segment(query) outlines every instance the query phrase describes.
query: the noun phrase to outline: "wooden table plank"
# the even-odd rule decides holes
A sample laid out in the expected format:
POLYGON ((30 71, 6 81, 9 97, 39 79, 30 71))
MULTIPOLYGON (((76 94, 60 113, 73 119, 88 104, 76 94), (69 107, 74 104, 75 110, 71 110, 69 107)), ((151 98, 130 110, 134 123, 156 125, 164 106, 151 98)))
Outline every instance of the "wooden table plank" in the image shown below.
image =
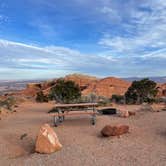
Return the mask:
POLYGON ((66 116, 79 115, 89 115, 87 114, 92 115, 97 113, 93 112, 73 112, 75 113, 71 112, 73 113, 58 113, 60 114, 56 113, 50 114, 50 116, 66 116))
POLYGON ((88 107, 92 106, 90 107, 96 106, 99 104, 97 103, 80 103, 76 104, 58 104, 53 107, 58 108, 64 108, 77 107, 88 107))

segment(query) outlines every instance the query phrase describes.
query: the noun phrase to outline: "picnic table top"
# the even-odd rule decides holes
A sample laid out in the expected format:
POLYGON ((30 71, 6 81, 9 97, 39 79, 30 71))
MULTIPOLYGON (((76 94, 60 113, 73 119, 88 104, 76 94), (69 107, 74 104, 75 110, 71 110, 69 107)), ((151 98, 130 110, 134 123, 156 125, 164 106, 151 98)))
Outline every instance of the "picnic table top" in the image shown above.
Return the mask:
POLYGON ((57 104, 56 103, 55 108, 64 108, 77 107, 83 107, 96 106, 99 104, 97 103, 79 103, 75 104, 57 104))

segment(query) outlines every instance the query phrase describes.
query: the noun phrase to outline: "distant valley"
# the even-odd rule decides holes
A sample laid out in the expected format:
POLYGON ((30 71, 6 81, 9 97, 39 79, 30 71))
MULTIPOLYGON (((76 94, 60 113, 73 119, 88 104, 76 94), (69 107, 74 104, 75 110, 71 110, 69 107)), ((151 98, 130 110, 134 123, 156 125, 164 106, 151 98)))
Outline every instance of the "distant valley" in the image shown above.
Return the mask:
POLYGON ((22 80, 18 81, 12 80, 14 81, 10 80, 0 80, 0 94, 5 93, 16 91, 20 90, 25 89, 27 84, 30 83, 34 83, 41 82, 41 80, 22 80))

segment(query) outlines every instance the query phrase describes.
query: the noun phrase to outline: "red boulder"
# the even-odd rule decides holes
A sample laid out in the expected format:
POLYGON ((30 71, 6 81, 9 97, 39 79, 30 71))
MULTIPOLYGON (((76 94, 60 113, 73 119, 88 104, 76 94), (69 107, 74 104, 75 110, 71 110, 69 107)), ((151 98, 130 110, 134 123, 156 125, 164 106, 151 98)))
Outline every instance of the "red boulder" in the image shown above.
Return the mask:
POLYGON ((107 125, 101 130, 101 134, 106 137, 113 136, 118 136, 129 132, 129 126, 125 125, 121 125, 115 126, 107 125))

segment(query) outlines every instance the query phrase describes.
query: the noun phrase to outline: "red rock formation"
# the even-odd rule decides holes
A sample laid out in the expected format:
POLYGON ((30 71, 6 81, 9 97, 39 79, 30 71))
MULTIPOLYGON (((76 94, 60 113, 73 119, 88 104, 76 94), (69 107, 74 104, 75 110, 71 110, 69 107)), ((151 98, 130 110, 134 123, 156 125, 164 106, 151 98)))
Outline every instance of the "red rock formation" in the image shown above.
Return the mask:
POLYGON ((99 80, 91 82, 91 84, 84 90, 82 91, 83 95, 87 95, 91 93, 95 93, 96 95, 101 96, 109 97, 111 98, 113 94, 120 95, 125 95, 123 94, 127 91, 128 87, 132 84, 131 83, 121 79, 113 77, 109 77, 99 80))
POLYGON ((97 80, 99 80, 95 77, 90 76, 79 74, 71 74, 73 75, 69 75, 64 78, 65 80, 69 80, 73 81, 77 84, 78 84, 81 89, 81 90, 85 89, 93 82, 97 80))
POLYGON ((59 141, 57 136, 53 129, 47 124, 44 124, 40 129, 40 130, 37 137, 35 150, 37 150, 35 151, 41 153, 45 153, 47 154, 55 152, 61 149, 62 147, 62 146, 59 141))
POLYGON ((158 85, 158 92, 157 97, 166 97, 166 83, 162 84, 158 84, 157 87, 158 85))
MULTIPOLYGON (((80 86, 81 92, 82 90, 82 95, 88 95, 92 93, 97 94, 95 95, 111 98, 113 94, 118 95, 124 95, 124 94, 127 90, 131 84, 132 83, 118 78, 113 77, 109 77, 102 79, 98 79, 98 78, 85 75, 77 74, 73 74, 65 77, 64 76, 64 80, 69 80, 73 81, 80 86)), ((42 90, 45 95, 49 94, 50 89, 57 84, 56 83, 57 80, 51 80, 41 83, 36 83, 28 84, 26 89, 19 92, 22 94, 26 96, 35 96, 38 91, 41 90, 42 90)), ((157 85, 159 90, 158 97, 162 97, 165 96, 166 98, 166 83, 164 84, 159 84, 157 85)))
POLYGON ((18 92, 17 95, 20 95, 28 97, 32 97, 36 96, 37 92, 41 91, 40 90, 40 88, 34 88, 30 87, 32 88, 27 88, 18 92))

